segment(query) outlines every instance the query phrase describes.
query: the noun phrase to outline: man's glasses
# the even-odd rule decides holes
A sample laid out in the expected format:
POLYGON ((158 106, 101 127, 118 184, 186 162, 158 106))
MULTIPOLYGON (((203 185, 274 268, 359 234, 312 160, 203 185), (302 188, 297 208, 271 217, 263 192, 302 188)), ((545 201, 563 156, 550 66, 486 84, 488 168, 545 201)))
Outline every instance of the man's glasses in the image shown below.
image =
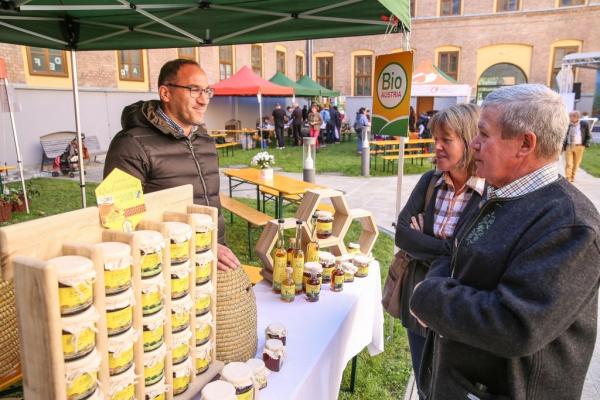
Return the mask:
POLYGON ((201 88, 196 86, 187 86, 168 83, 164 85, 167 86, 179 88, 188 89, 191 97, 196 98, 200 97, 201 94, 205 94, 208 98, 212 98, 214 94, 214 89, 209 87, 205 88, 201 88))

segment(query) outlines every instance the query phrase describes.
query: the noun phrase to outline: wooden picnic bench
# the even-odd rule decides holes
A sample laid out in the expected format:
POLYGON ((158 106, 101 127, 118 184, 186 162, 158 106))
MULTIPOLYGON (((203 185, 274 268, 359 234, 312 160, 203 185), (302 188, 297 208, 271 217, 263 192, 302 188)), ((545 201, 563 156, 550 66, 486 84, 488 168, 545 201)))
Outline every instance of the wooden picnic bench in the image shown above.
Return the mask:
MULTIPOLYGON (((62 131, 44 135, 40 137, 40 144, 43 150, 40 171, 44 171, 44 165, 49 162, 52 165, 56 157, 62 154, 70 143, 76 136, 76 132, 68 131, 62 131)), ((85 137, 85 142, 90 158, 93 156, 95 161, 98 156, 106 154, 106 150, 101 149, 97 136, 89 135, 85 137)))
POLYGON ((252 258, 252 228, 264 227, 269 221, 273 219, 272 217, 241 202, 221 192, 220 195, 221 207, 228 211, 232 214, 236 215, 242 219, 247 221, 248 227, 248 246, 249 258, 252 258))
POLYGON ((217 149, 221 149, 222 150, 222 154, 227 155, 228 155, 229 151, 230 148, 232 157, 234 153, 234 148, 239 145, 242 143, 234 141, 235 142, 233 142, 217 143, 216 146, 217 149))
MULTIPOLYGON (((391 166, 391 171, 393 174, 395 164, 398 159, 398 155, 391 155, 387 156, 383 156, 381 157, 384 162, 384 172, 391 166)), ((421 159, 421 166, 423 159, 430 159, 430 161, 435 157, 435 153, 417 153, 415 154, 406 154, 404 157, 405 160, 409 159, 412 160, 417 159, 421 159)))

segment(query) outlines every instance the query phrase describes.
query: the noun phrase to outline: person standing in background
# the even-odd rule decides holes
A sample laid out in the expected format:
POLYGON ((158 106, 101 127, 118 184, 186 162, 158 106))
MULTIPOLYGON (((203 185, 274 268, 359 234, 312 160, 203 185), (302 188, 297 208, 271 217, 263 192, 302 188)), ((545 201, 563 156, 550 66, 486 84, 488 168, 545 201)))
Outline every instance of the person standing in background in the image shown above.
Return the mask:
POLYGON ((272 113, 273 118, 274 122, 274 127, 278 143, 278 148, 282 150, 285 146, 285 140, 283 130, 284 130, 285 120, 286 115, 284 111, 279 103, 277 103, 272 113))
POLYGON ((591 135, 589 126, 587 122, 580 120, 580 112, 575 110, 569 113, 570 123, 563 145, 563 149, 565 153, 565 171, 566 177, 569 182, 575 182, 575 176, 583 158, 584 151, 586 147, 589 147, 591 140, 591 135))

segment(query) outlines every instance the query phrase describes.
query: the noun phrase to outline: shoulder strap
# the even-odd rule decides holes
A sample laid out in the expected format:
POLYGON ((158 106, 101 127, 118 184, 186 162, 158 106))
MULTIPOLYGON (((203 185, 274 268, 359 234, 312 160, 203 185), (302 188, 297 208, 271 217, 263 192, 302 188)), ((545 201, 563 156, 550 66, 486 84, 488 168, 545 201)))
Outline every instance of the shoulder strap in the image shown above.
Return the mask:
POLYGON ((440 172, 436 171, 432 174, 432 175, 426 192, 424 205, 423 210, 427 209, 432 198, 434 189, 437 182, 441 174, 440 172))

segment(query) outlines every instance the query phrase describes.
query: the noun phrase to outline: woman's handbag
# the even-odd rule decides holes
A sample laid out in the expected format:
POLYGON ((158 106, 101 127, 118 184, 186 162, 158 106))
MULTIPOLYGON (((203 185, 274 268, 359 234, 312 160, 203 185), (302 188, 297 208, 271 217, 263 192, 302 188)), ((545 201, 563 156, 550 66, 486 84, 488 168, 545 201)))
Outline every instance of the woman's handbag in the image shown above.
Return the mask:
MULTIPOLYGON (((404 279, 412 261, 413 261, 409 254, 400 249, 396 254, 390 266, 383 290, 382 299, 383 308, 393 317, 400 318, 401 314, 401 307, 402 287, 404 279)), ((433 173, 426 192, 423 210, 427 209, 432 197, 436 182, 437 182, 441 173, 433 173)))

